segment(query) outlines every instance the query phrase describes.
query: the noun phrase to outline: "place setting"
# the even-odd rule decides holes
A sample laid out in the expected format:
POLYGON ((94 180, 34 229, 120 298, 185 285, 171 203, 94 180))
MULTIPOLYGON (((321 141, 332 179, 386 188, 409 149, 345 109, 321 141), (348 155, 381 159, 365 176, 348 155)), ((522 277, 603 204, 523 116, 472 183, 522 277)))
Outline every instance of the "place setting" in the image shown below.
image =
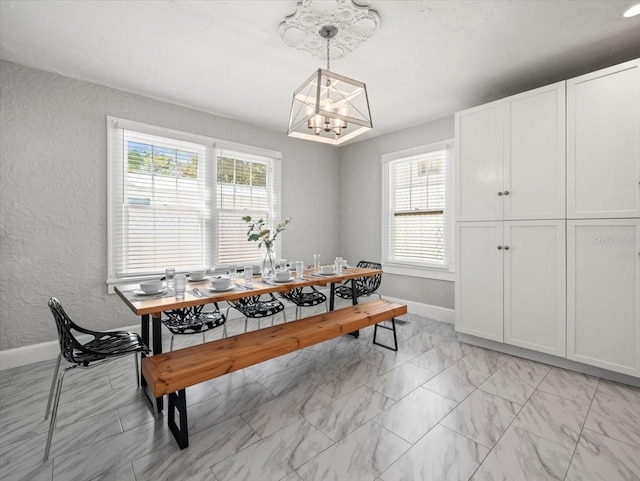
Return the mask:
POLYGON ((162 280, 158 279, 159 280, 152 280, 144 281, 139 284, 139 288, 129 292, 134 296, 136 300, 160 298, 161 297, 167 297, 173 293, 166 284, 162 280))

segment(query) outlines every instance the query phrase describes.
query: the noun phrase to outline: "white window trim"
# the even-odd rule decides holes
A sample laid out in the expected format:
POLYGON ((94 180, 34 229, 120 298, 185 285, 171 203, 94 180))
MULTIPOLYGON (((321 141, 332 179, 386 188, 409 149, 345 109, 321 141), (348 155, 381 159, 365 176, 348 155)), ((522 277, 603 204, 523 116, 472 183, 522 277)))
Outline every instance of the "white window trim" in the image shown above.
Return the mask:
MULTIPOLYGON (((113 259, 114 254, 111 240, 113 235, 113 199, 114 195, 112 182, 114 141, 115 141, 114 128, 120 128, 162 137, 166 137, 193 143, 205 145, 211 158, 213 167, 212 178, 217 179, 217 153, 222 149, 237 151, 251 155, 273 159, 279 163, 282 159, 281 153, 271 150, 210 137, 115 117, 107 116, 107 213, 107 253, 108 269, 106 282, 108 289, 108 294, 115 294, 114 287, 136 283, 155 276, 130 276, 125 279, 116 277, 113 271, 114 264, 113 259)), ((215 192, 212 196, 212 213, 217 210, 215 192)), ((276 198, 280 203, 281 188, 279 184, 276 198)), ((217 248, 217 237, 212 244, 217 248)), ((217 224, 217 213, 215 213, 215 224, 217 224)))
POLYGON ((381 156, 382 170, 382 214, 381 223, 382 235, 381 256, 384 273, 422 278, 451 281, 455 281, 455 273, 454 268, 455 264, 454 253, 455 240, 454 215, 454 197, 453 192, 454 184, 453 180, 454 174, 455 159, 454 138, 385 154, 381 156), (388 213, 388 164, 394 161, 440 150, 449 148, 451 152, 450 164, 447 168, 451 169, 449 187, 446 192, 446 201, 445 208, 448 213, 446 217, 447 221, 448 239, 451 244, 446 247, 449 258, 449 268, 439 268, 435 266, 425 266, 387 260, 388 255, 386 251, 386 234, 385 229, 388 213))

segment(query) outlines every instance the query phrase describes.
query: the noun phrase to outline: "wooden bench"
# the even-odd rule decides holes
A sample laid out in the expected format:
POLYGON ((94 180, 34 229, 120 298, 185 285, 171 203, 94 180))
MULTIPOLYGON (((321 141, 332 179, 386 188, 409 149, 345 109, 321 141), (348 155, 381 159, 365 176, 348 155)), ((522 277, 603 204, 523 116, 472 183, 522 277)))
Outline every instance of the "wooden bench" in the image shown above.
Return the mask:
POLYGON ((142 374, 155 398, 169 394, 168 425, 181 449, 188 447, 186 388, 259 363, 375 324, 374 343, 397 351, 397 342, 395 332, 395 317, 407 313, 407 306, 383 300, 375 300, 298 320, 166 353, 144 358, 142 362, 142 374), (378 322, 391 320, 394 337, 395 349, 376 342, 378 322))

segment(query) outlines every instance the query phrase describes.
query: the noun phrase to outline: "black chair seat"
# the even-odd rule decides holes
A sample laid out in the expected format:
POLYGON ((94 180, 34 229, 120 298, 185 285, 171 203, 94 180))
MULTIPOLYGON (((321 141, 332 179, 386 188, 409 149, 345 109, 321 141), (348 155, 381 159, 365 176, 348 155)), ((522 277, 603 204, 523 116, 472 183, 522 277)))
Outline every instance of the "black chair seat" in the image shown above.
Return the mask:
POLYGON ((251 318, 260 318, 272 316, 284 310, 285 308, 284 304, 277 299, 271 294, 269 294, 269 300, 261 300, 259 295, 242 298, 235 301, 229 301, 232 307, 236 309, 246 317, 251 318))
MULTIPOLYGON (((280 301, 272 294, 268 294, 268 299, 261 299, 261 295, 250 296, 233 301, 228 301, 227 316, 228 318, 229 309, 233 308, 239 311, 245 318, 245 324, 244 331, 247 332, 249 318, 255 319, 259 319, 272 316, 272 326, 273 324, 273 316, 278 313, 282 312, 284 322, 286 322, 285 308, 284 304, 280 301)), ((260 327, 260 321, 258 321, 258 330, 260 327)))
POLYGON ((282 293, 281 297, 295 304, 299 307, 310 307, 318 305, 326 301, 326 297, 322 292, 317 291, 313 286, 311 291, 303 292, 303 288, 295 288, 286 293, 282 293))
POLYGON ((202 312, 203 306, 197 306, 169 311, 165 311, 166 318, 161 321, 173 335, 198 334, 223 325, 226 320, 225 316, 219 311, 216 303, 216 310, 209 312, 202 312))
POLYGON ((74 348, 71 356, 77 363, 81 363, 86 367, 89 363, 103 360, 111 356, 119 356, 142 351, 146 351, 146 347, 136 333, 124 332, 116 332, 112 333, 104 333, 108 335, 102 336, 82 345, 82 349, 74 348))

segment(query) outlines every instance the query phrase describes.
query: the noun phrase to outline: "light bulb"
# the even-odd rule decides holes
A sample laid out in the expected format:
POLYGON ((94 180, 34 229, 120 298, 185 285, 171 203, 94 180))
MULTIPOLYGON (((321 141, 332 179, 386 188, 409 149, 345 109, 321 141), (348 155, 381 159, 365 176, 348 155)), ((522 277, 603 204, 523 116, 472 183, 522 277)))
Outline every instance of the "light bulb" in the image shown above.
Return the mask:
POLYGON ((636 4, 625 11, 623 15, 626 18, 634 17, 635 16, 640 15, 640 4, 636 4))

